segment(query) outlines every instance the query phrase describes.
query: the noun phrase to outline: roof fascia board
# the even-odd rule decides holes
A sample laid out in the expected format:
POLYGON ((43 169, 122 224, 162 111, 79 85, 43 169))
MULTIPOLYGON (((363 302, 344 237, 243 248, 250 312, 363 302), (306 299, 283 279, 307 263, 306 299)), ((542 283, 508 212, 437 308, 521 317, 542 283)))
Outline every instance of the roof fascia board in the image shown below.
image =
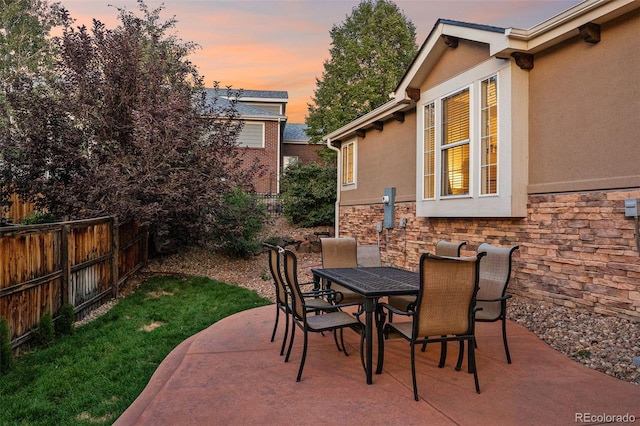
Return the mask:
POLYGON ((600 23, 605 22, 623 14, 630 10, 640 7, 640 3, 635 0, 587 0, 527 30, 512 28, 507 29, 508 47, 491 53, 491 54, 508 56, 512 51, 525 51, 529 53, 536 53, 552 45, 559 43, 576 35, 580 26, 590 22, 600 23))
POLYGON ((240 115, 239 119, 246 121, 286 121, 286 117, 281 115, 263 115, 259 116, 255 115, 240 115))
POLYGON ((242 102, 261 102, 265 103, 278 102, 282 102, 286 103, 288 102, 288 98, 278 98, 256 97, 245 97, 241 96, 237 99, 242 102))
POLYGON ((353 133, 357 130, 368 126, 384 117, 388 116, 406 107, 408 102, 404 100, 400 101, 394 99, 379 107, 329 134, 323 137, 325 141, 330 140, 343 139, 353 133))

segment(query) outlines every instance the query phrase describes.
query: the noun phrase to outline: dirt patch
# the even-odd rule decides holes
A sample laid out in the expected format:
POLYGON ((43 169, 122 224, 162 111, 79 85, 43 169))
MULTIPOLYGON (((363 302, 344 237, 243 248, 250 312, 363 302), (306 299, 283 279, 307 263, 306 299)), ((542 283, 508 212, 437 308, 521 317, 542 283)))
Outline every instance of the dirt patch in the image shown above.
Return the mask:
POLYGON ((139 329, 141 331, 150 332, 156 329, 165 325, 167 324, 163 322, 153 321, 153 322, 147 325, 145 325, 139 329))
POLYGON ((157 290, 159 291, 148 292, 147 294, 150 298, 155 299, 164 296, 172 296, 175 294, 172 292, 167 292, 163 290, 157 290))

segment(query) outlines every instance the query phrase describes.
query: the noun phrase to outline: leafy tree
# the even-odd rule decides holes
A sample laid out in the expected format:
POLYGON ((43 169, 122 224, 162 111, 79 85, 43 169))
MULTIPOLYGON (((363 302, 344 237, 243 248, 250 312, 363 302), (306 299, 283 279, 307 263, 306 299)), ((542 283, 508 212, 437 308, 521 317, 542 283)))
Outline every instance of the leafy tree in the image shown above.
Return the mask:
POLYGON ((283 210, 286 218, 293 223, 305 227, 310 227, 324 225, 332 225, 334 221, 336 191, 335 178, 335 166, 328 164, 319 164, 313 162, 309 163, 296 163, 287 167, 282 179, 283 195, 283 210))
POLYGON ((169 251, 188 243, 205 241, 224 206, 223 197, 235 187, 249 188, 250 176, 257 168, 241 167, 242 159, 236 147, 237 136, 242 126, 235 106, 238 98, 214 85, 214 90, 205 91, 202 76, 186 57, 198 46, 178 40, 170 31, 176 24, 175 18, 162 23, 160 16, 163 7, 150 10, 142 0, 138 0, 140 16, 119 7, 119 26, 111 30, 95 19, 90 31, 85 26, 74 28, 68 14, 63 9, 64 25, 62 36, 56 39, 59 54, 54 77, 42 82, 24 75, 14 81, 7 95, 11 110, 0 111, 6 117, 11 114, 11 126, 0 127, 0 152, 4 152, 4 161, 0 162, 0 177, 22 196, 61 218, 71 219, 115 215, 120 222, 136 221, 150 226, 158 251, 169 251))
POLYGON ((308 105, 307 132, 313 142, 319 142, 323 136, 337 129, 387 102, 390 94, 395 88, 417 53, 417 46, 415 40, 415 27, 411 21, 407 19, 393 2, 388 0, 365 0, 358 5, 340 26, 334 25, 331 30, 332 46, 330 50, 330 58, 324 62, 324 71, 321 79, 316 79, 316 88, 312 99, 313 103, 308 105))
POLYGON ((52 28, 62 23, 63 13, 58 3, 50 4, 45 0, 0 0, 0 59, 0 82, 4 89, 10 85, 15 75, 21 73, 39 75, 52 67, 53 47, 46 37, 52 28))

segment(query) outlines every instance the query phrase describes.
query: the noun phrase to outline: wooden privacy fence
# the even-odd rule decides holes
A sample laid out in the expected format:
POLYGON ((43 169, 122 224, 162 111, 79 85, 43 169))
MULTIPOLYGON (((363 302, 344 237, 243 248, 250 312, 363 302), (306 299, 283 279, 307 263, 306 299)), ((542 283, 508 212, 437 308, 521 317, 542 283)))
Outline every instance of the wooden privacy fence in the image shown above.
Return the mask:
POLYGON ((4 224, 10 221, 15 224, 20 222, 35 210, 34 203, 24 201, 15 193, 8 200, 9 206, 3 205, 0 206, 0 223, 4 224))
POLYGON ((33 328, 40 322, 40 318, 48 311, 54 319, 58 316, 61 306, 67 302, 73 305, 78 319, 118 295, 119 290, 129 277, 143 266, 148 259, 148 230, 133 223, 116 226, 112 217, 94 219, 28 226, 16 226, 0 228, 0 315, 8 319, 13 348, 17 347, 29 340, 33 328))

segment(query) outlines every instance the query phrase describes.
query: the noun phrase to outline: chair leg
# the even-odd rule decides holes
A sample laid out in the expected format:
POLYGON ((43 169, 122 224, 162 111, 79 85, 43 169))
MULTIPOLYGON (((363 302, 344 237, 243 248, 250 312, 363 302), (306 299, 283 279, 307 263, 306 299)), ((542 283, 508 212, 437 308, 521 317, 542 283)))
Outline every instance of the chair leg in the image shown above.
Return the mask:
POLYGON ((342 352, 343 350, 343 349, 340 345, 340 343, 337 336, 338 330, 336 329, 333 330, 334 341, 339 352, 342 352))
POLYGON ((288 362, 291 352, 295 335, 295 330, 296 328, 295 321, 292 317, 291 337, 290 340, 289 345, 285 359, 285 362, 288 362))
POLYGON ((440 360, 438 366, 439 368, 443 368, 445 364, 446 360, 447 352, 447 343, 446 341, 442 341, 441 344, 441 353, 440 360))
POLYGON ((306 328, 304 331, 304 337, 303 352, 301 361, 296 381, 299 382, 301 379, 302 374, 306 358, 308 339, 308 334, 306 328))
POLYGON ((343 336, 344 328, 340 328, 340 337, 342 349, 343 353, 344 351, 345 356, 346 356, 350 355, 347 353, 346 346, 345 347, 343 336))
POLYGON ((280 355, 281 357, 284 353, 285 347, 287 341, 289 328, 290 317, 290 313, 285 313, 285 330, 283 340, 281 347, 280 355))
POLYGON ((502 317, 502 327, 503 341, 507 360, 508 364, 511 364, 511 359, 507 341, 506 328, 506 315, 502 317))
POLYGON ((459 353, 457 362, 456 367, 455 366, 456 371, 460 371, 461 369, 462 364, 464 355, 464 340, 461 340, 459 343, 459 353))
POLYGON ((272 343, 275 339, 276 332, 279 320, 280 309, 278 305, 278 303, 276 303, 276 315, 275 322, 271 338, 270 342, 271 341, 272 343))
POLYGON ((473 372, 476 391, 479 395, 480 390, 477 372, 477 368, 475 356, 475 350, 474 346, 475 337, 471 337, 468 344, 469 348, 468 363, 469 361, 469 370, 473 372))
POLYGON ((419 402, 419 399, 417 387, 416 370, 415 363, 415 343, 411 341, 410 347, 411 345, 411 361, 412 379, 414 394, 414 399, 419 402))

